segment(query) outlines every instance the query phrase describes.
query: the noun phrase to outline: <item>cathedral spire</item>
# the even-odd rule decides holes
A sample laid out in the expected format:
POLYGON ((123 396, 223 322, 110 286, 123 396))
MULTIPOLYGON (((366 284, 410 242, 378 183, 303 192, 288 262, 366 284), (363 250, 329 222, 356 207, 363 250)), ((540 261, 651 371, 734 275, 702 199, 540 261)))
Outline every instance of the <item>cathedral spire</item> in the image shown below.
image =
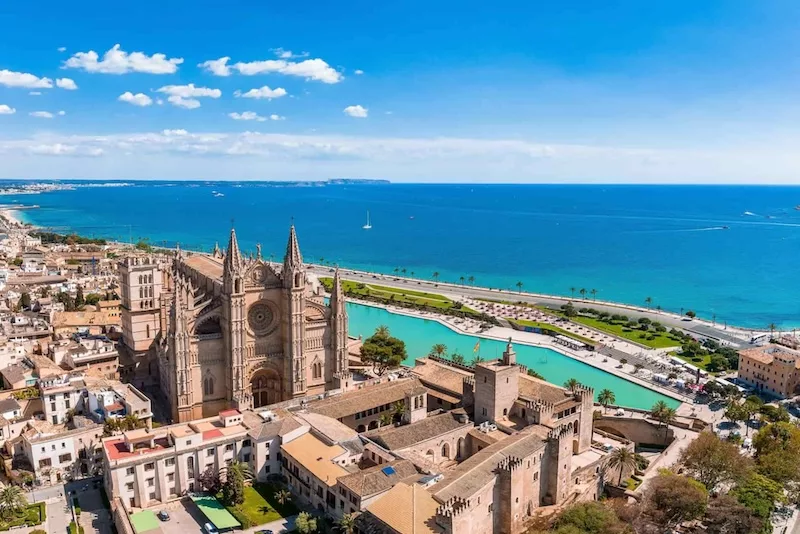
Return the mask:
POLYGON ((212 254, 213 257, 218 258, 222 257, 222 253, 219 247, 219 246, 218 242, 215 242, 215 243, 212 254))
POLYGON ((286 253, 284 259, 284 266, 293 269, 300 268, 303 262, 296 234, 294 225, 291 224, 289 238, 287 244, 286 253))
POLYGON ((224 273, 229 276, 234 273, 238 273, 243 264, 243 261, 234 229, 232 227, 228 245, 224 260, 224 273))
POLYGON ((333 286, 331 291, 330 306, 333 314, 337 315, 344 312, 345 304, 345 300, 338 267, 337 266, 333 280, 333 286))

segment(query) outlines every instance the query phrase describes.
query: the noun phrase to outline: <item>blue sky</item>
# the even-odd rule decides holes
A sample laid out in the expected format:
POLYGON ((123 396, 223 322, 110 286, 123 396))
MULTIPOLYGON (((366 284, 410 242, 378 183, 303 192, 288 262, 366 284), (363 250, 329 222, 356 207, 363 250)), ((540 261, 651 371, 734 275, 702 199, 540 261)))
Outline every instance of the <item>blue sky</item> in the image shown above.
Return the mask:
POLYGON ((525 2, 308 2, 293 6, 270 2, 146 1, 117 8, 95 1, 76 3, 44 2, 5 2, 0 16, 0 178, 245 179, 322 179, 341 176, 434 182, 613 182, 796 183, 800 174, 796 127, 798 120, 800 5, 795 1, 621 1, 525 2))

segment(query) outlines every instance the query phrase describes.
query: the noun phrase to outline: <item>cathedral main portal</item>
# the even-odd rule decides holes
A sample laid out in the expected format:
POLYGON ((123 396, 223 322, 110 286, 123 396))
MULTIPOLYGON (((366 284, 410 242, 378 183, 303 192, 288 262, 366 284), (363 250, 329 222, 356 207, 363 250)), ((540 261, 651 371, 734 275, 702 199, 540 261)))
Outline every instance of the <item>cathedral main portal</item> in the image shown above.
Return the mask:
POLYGON ((268 405, 280 402, 282 399, 282 382, 279 374, 273 369, 263 369, 256 372, 251 381, 251 389, 253 400, 253 408, 257 408, 268 405))

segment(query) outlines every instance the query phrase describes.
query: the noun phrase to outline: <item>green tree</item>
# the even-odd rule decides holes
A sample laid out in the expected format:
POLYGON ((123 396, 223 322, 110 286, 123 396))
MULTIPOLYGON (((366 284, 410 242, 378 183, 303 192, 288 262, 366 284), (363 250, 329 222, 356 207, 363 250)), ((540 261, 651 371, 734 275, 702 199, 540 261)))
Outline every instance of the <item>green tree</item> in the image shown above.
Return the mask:
POLYGON ((674 527, 685 521, 689 521, 701 517, 706 510, 708 499, 708 493, 705 487, 699 482, 690 478, 670 473, 663 473, 652 479, 647 489, 644 505, 644 513, 652 522, 667 531, 671 531, 674 527))
POLYGON ((582 299, 586 299, 585 298, 587 291, 585 288, 581 288, 579 291, 579 295, 580 294, 582 299))
POLYGON ((465 284, 465 276, 461 275, 459 279, 462 286, 465 284))
POLYGON ((30 309, 31 305, 31 298, 29 292, 25 292, 21 294, 19 301, 19 308, 25 310, 26 310, 30 309))
POLYGON ((644 301, 649 309, 653 301, 652 297, 648 296, 649 297, 646 297, 644 301))
POLYGON ((300 512, 297 517, 295 523, 295 527, 300 534, 311 534, 317 530, 317 520, 307 512, 300 512))
POLYGON ((689 443, 687 447, 681 451, 680 460, 688 474, 699 481, 710 491, 715 491, 722 485, 741 480, 746 477, 751 467, 749 460, 740 454, 738 446, 732 443, 722 440, 716 435, 707 431, 699 434, 697 438, 689 443))
POLYGON ((775 423, 776 422, 790 422, 791 418, 787 409, 783 405, 777 406, 770 404, 766 404, 760 407, 759 412, 763 421, 775 423))
POLYGON ((688 310, 685 314, 689 319, 693 319, 696 317, 696 313, 692 310, 688 310))
POLYGON ((575 290, 576 292, 576 287, 572 286, 574 287, 570 287, 571 296, 574 298, 575 290))
POLYGON ((457 352, 454 352, 450 357, 450 358, 452 362, 457 364, 462 365, 466 362, 464 356, 457 352))
POLYGON ((522 281, 517 281, 516 284, 515 284, 518 289, 519 293, 520 292, 521 294, 523 285, 524 285, 522 281))
POLYGON ((77 287, 75 300, 75 304, 76 308, 80 308, 85 305, 85 300, 82 286, 78 285, 77 287))
POLYGON ((390 425, 393 423, 394 418, 392 413, 390 412, 385 412, 380 415, 378 422, 380 427, 390 425))
POLYGON ((780 484, 764 476, 757 473, 753 473, 731 491, 731 494, 743 505, 752 511, 756 516, 765 520, 769 518, 775 508, 776 503, 783 503, 785 500, 783 489, 780 484))
POLYGON ((447 347, 445 344, 437 343, 439 344, 434 344, 431 349, 431 354, 433 354, 439 357, 443 357, 446 353, 447 351, 447 347))
POLYGON ((27 505, 27 501, 24 492, 19 486, 9 485, 0 489, 0 516, 6 519, 20 512, 27 505))
POLYGON ((356 527, 356 519, 355 514, 344 514, 336 523, 336 527, 338 531, 344 534, 354 534, 356 527))
POLYGON ((210 465, 197 479, 197 481, 204 490, 216 495, 222 488, 222 484, 218 472, 210 465))
POLYGON ((598 292, 598 290, 593 288, 593 289, 590 290, 590 294, 592 295, 594 301, 595 300, 596 302, 596 296, 598 292))
POLYGON ((607 456, 605 464, 606 468, 617 474, 617 486, 622 486, 622 481, 628 477, 633 472, 636 467, 636 458, 634 452, 625 447, 617 447, 607 456))
POLYGON ((475 355, 470 362, 470 365, 474 367, 478 364, 483 362, 484 358, 479 355, 475 355))
POLYGON ((752 534, 762 532, 765 521, 755 515, 753 511, 741 504, 731 495, 721 495, 710 502, 703 520, 703 525, 707 534, 752 534))
POLYGON ((276 491, 274 495, 275 500, 282 505, 284 505, 291 500, 291 493, 286 489, 281 489, 276 491))
POLYGON ((651 408, 650 414, 652 418, 660 421, 663 414, 665 410, 669 408, 666 402, 662 400, 658 400, 651 408))
POLYGON ((361 349, 361 356, 362 362, 372 365, 379 377, 382 376, 388 369, 398 367, 407 356, 405 345, 403 341, 390 335, 387 327, 383 326, 377 329, 374 335, 363 342, 361 349))
POLYGON ((571 378, 564 382, 564 388, 574 391, 577 387, 579 385, 579 381, 575 378, 571 378))
POLYGON ((474 285, 475 279, 475 277, 471 275, 468 278, 468 282, 472 285, 474 285))
POLYGON ((230 506, 234 506, 241 505, 244 501, 244 485, 246 480, 252 480, 253 475, 248 464, 237 461, 234 462, 220 470, 220 474, 224 479, 222 486, 223 501, 230 506))
POLYGON ((541 380, 544 380, 544 378, 541 374, 534 370, 529 368, 527 371, 527 375, 541 380))
POLYGON ((437 282, 440 275, 441 274, 437 271, 434 271, 436 272, 433 272, 432 277, 437 282))
POLYGON ((602 389, 598 395, 598 402, 603 406, 604 410, 607 410, 608 406, 615 403, 616 399, 614 393, 609 389, 602 389))
POLYGON ((777 327, 778 326, 774 323, 770 323, 768 326, 768 328, 770 331, 770 338, 773 338, 774 336, 774 332, 776 331, 777 327))
POLYGON ((600 502, 584 502, 571 505, 562 512, 553 524, 554 532, 561 534, 566 534, 575 532, 589 534, 610 534, 624 532, 629 530, 625 524, 621 521, 613 509, 600 502))

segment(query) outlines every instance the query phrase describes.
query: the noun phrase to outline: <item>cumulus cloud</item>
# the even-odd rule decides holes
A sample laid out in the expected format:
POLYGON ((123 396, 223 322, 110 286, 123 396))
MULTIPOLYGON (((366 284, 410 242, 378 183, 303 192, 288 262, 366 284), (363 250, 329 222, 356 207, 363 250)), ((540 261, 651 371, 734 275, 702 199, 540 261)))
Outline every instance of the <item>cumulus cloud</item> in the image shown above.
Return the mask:
POLYGON ((60 116, 62 116, 66 115, 66 112, 62 110, 58 112, 59 117, 60 116))
POLYGON ((231 73, 231 68, 227 64, 231 57, 223 57, 216 60, 208 60, 202 63, 198 64, 198 66, 217 76, 229 76, 231 73))
POLYGON ((0 115, 10 115, 16 113, 16 109, 4 104, 0 104, 0 115))
POLYGON ((125 102, 136 106, 143 107, 149 106, 154 102, 148 95, 141 93, 134 94, 129 91, 122 94, 118 97, 118 101, 125 102))
POLYGON ((182 129, 166 129, 162 131, 162 134, 166 136, 184 136, 189 134, 188 130, 182 129))
POLYGON ((103 55, 103 59, 99 60, 99 55, 93 50, 86 52, 78 52, 65 61, 62 68, 76 68, 92 73, 117 74, 124 74, 132 72, 155 74, 171 74, 176 72, 179 65, 183 63, 183 58, 168 58, 164 53, 157 53, 149 56, 142 52, 136 52, 128 53, 121 49, 119 44, 116 44, 103 55))
POLYGON ((43 144, 30 146, 27 150, 30 154, 38 155, 59 156, 81 156, 96 157, 101 156, 104 152, 102 148, 92 147, 86 148, 81 146, 58 143, 52 144, 43 144))
POLYGON ((276 121, 285 120, 285 117, 275 114, 271 114, 269 117, 270 120, 276 121))
POLYGON ((235 120, 254 121, 263 122, 268 120, 266 117, 260 116, 255 112, 249 111, 244 112, 240 113, 233 112, 228 114, 229 117, 235 120))
POLYGON ((181 107, 187 109, 195 109, 201 106, 200 101, 196 98, 207 98, 218 99, 222 95, 221 90, 204 87, 197 87, 192 83, 187 85, 170 85, 161 87, 156 91, 169 95, 166 101, 177 107, 181 107))
POLYGON ((308 52, 302 52, 298 54, 294 54, 291 50, 286 50, 280 47, 272 50, 276 56, 282 59, 288 59, 306 57, 310 56, 308 52))
POLYGON ((51 79, 45 77, 41 78, 29 73, 24 73, 6 70, 0 70, 0 86, 3 86, 11 88, 24 88, 37 89, 44 88, 48 89, 53 87, 53 83, 51 79))
POLYGON ((238 90, 234 92, 235 97, 261 99, 269 99, 269 100, 282 97, 288 94, 284 88, 279 87, 275 89, 272 89, 268 86, 264 86, 260 88, 255 88, 243 93, 238 90))
POLYGON ((46 111, 36 111, 28 113, 30 116, 38 118, 43 118, 50 119, 54 118, 54 114, 46 111))
POLYGON ((76 84, 72 79, 68 78, 60 78, 56 80, 56 86, 63 89, 68 90, 76 90, 79 88, 76 84))
POLYGON ((57 49, 58 52, 62 52, 62 53, 66 51, 67 50, 65 46, 64 48, 63 46, 57 49))
POLYGON ((363 75, 364 73, 364 71, 360 69, 358 69, 354 71, 354 74, 359 75, 363 75))
POLYGON ((344 108, 343 112, 351 117, 358 118, 367 118, 368 114, 368 109, 360 105, 351 105, 344 108))
MULTIPOLYGON (((218 76, 229 76, 232 68, 243 75, 255 75, 271 73, 276 73, 291 76, 301 77, 307 80, 319 81, 325 83, 334 84, 343 80, 344 76, 322 59, 308 59, 298 62, 290 61, 279 54, 280 59, 276 59, 248 62, 238 62, 228 67, 229 57, 223 57, 216 60, 208 60, 198 65, 207 71, 218 76)), ((291 53, 290 51, 281 51, 282 54, 291 53)), ((298 57, 292 55, 288 57, 298 57)))

